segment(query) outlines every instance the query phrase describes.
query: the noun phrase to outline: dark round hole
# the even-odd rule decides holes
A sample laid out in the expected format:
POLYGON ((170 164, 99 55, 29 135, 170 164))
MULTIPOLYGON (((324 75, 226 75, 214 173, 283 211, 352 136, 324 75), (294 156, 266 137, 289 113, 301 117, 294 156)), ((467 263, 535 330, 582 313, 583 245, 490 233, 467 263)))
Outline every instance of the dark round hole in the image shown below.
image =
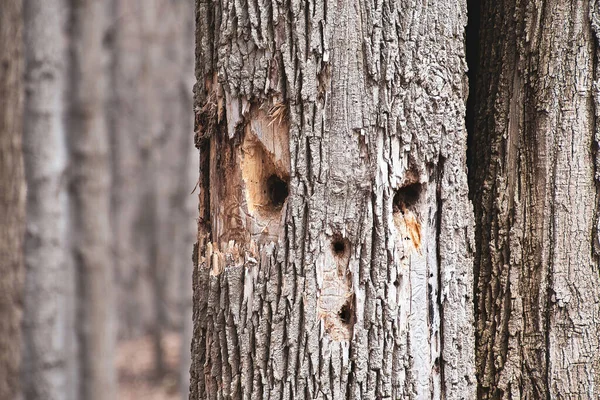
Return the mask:
POLYGON ((352 309, 351 304, 349 299, 342 307, 338 313, 339 318, 342 323, 347 324, 351 322, 352 316, 352 309))
POLYGON ((343 255, 345 251, 346 246, 343 240, 341 239, 337 239, 333 241, 332 246, 334 253, 338 255, 343 255))
POLYGON ((267 180, 267 191, 269 198, 269 200, 274 207, 278 208, 282 206, 288 196, 289 192, 288 186, 287 182, 286 182, 276 175, 271 175, 267 180))
POLYGON ((421 192, 423 186, 419 183, 415 183, 399 188, 396 192, 393 201, 394 207, 394 211, 403 211, 404 208, 408 208, 414 206, 418 202, 421 192))

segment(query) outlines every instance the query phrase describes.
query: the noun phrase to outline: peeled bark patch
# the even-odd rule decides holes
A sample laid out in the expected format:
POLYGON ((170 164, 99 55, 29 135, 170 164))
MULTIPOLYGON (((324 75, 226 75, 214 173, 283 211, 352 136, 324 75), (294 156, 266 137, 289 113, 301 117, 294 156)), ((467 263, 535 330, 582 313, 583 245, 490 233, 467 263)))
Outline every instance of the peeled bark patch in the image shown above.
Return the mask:
POLYGON ((240 166, 242 173, 242 183, 244 187, 246 205, 249 220, 248 224, 254 225, 248 229, 255 235, 265 235, 277 238, 278 236, 283 206, 289 194, 289 149, 288 128, 285 122, 277 121, 277 116, 270 115, 259 109, 249 120, 244 129, 244 136, 241 148, 241 156, 240 166))

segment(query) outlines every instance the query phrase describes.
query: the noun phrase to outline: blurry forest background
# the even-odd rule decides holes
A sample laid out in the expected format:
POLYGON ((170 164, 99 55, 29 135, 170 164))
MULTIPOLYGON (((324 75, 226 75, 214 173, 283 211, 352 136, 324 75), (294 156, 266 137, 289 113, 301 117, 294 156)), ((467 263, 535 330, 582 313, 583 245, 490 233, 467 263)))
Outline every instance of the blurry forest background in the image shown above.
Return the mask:
MULTIPOLYGON (((192 194, 198 174, 197 152, 193 145, 192 89, 194 81, 194 3, 188 0, 2 0, 0 7, 0 55, 3 67, 0 77, 6 83, 0 87, 0 107, 15 116, 22 111, 22 121, 0 119, 0 130, 21 125, 22 138, 11 138, 4 131, 0 133, 13 153, 22 145, 26 196, 25 207, 24 266, 21 277, 22 297, 0 299, 0 309, 11 301, 22 302, 20 381, 22 399, 174 399, 187 397, 191 324, 191 256, 196 228, 197 202, 192 194)), ((3 268, 11 267, 10 252, 1 252, 3 268)), ((7 339, 0 346, 16 349, 7 339)))

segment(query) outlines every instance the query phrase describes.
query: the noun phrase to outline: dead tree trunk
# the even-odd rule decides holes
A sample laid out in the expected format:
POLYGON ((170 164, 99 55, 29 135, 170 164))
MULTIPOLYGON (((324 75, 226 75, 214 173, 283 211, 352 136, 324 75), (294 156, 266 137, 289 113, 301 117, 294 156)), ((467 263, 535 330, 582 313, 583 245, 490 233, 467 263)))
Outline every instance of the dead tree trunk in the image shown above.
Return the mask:
POLYGON ((105 104, 107 56, 103 47, 106 31, 106 19, 108 11, 105 2, 94 0, 78 0, 70 3, 70 78, 68 90, 69 106, 67 119, 68 123, 68 142, 71 167, 70 172, 70 187, 72 224, 70 234, 77 279, 77 331, 79 339, 80 383, 78 398, 91 400, 112 399, 116 398, 116 379, 114 371, 114 337, 113 318, 112 261, 110 249, 110 191, 109 145, 105 117, 105 104))
POLYGON ((21 0, 5 0, 0 3, 0 399, 15 399, 18 393, 19 384, 22 302, 22 288, 24 268, 23 255, 23 247, 25 220, 25 183, 23 167, 22 136, 23 108, 23 5, 21 0))
POLYGON ((465 111, 466 85, 463 35, 467 9, 464 1, 394 2, 246 2, 197 0, 196 143, 200 150, 200 220, 194 284, 194 328, 190 399, 281 399, 474 398, 475 392, 471 238, 472 210, 467 198, 465 111))
POLYGON ((600 100, 598 88, 599 66, 600 5, 595 0, 547 1, 490 0, 482 2, 478 108, 473 149, 474 160, 472 180, 477 228, 476 286, 477 290, 477 369, 481 399, 576 399, 597 399, 600 395, 600 294, 598 221, 600 165, 598 155, 600 100))

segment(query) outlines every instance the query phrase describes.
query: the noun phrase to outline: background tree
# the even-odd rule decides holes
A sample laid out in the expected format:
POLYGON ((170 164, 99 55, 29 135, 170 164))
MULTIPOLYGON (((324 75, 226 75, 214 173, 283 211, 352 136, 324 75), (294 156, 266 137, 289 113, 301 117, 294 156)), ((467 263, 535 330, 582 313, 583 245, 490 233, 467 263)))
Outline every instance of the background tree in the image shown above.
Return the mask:
POLYGON ((78 382, 77 344, 74 313, 76 288, 74 267, 68 252, 69 212, 68 180, 66 173, 68 163, 67 140, 67 128, 64 117, 66 111, 67 58, 68 41, 65 33, 68 17, 67 3, 62 0, 24 0, 25 40, 25 74, 26 88, 23 139, 27 187, 27 226, 24 250, 25 254, 26 270, 24 304, 22 385, 24 399, 31 400, 75 399, 78 382))
POLYGON ((70 187, 71 211, 73 218, 71 243, 77 282, 76 310, 79 359, 81 373, 78 397, 91 400, 112 399, 116 398, 116 378, 114 364, 115 331, 113 325, 113 276, 110 246, 110 190, 109 145, 105 111, 107 78, 106 74, 107 60, 106 50, 103 44, 106 33, 108 11, 105 2, 94 0, 80 0, 70 3, 69 18, 70 60, 69 71, 70 79, 67 87, 69 100, 67 113, 70 187))
POLYGON ((22 246, 24 238, 25 208, 25 184, 23 168, 22 143, 21 137, 23 118, 23 7, 21 0, 9 0, 0 2, 0 228, 0 399, 14 399, 18 392, 19 384, 22 302, 22 286, 24 269, 22 246))
POLYGON ((191 398, 302 398, 354 399, 442 397, 447 399, 474 398, 475 392, 471 240, 472 210, 467 199, 465 109, 466 88, 463 34, 466 21, 466 3, 461 1, 405 2, 251 2, 241 7, 237 1, 197 1, 196 142, 200 150, 200 222, 194 285, 194 330, 191 398))
POLYGON ((475 265, 477 280, 477 367, 480 399, 553 398, 597 399, 600 395, 600 276, 598 272, 598 119, 598 49, 600 10, 596 1, 532 1, 504 0, 481 2, 480 58, 471 186, 474 194, 477 247, 475 265))
MULTIPOLYGON (((156 375, 164 375, 166 369, 162 341, 165 331, 191 326, 191 262, 188 252, 196 231, 197 205, 190 194, 197 179, 198 163, 193 146, 193 120, 192 109, 194 18, 193 3, 185 1, 112 0, 111 5, 111 21, 107 44, 110 54, 110 90, 108 106, 112 178, 111 199, 111 219, 113 232, 118 331, 119 339, 132 339, 152 331, 155 350, 156 375)), ((189 382, 189 346, 192 330, 188 328, 187 339, 182 339, 182 379, 187 397, 189 382)))
MULTIPOLYGON (((169 330, 183 330, 183 321, 191 319, 191 261, 188 253, 196 230, 196 205, 190 193, 197 179, 197 159, 193 157, 192 111, 193 57, 193 5, 183 2, 122 0, 81 2, 25 0, 26 71, 27 87, 24 136, 27 182, 29 187, 26 250, 27 267, 23 359, 24 398, 29 399, 73 399, 97 396, 116 397, 112 349, 115 339, 135 339, 155 331, 156 359, 161 361, 163 333, 169 330)), ((190 339, 182 341, 182 380, 188 382, 190 339)), ((157 371, 165 373, 166 366, 158 362, 157 371)))

